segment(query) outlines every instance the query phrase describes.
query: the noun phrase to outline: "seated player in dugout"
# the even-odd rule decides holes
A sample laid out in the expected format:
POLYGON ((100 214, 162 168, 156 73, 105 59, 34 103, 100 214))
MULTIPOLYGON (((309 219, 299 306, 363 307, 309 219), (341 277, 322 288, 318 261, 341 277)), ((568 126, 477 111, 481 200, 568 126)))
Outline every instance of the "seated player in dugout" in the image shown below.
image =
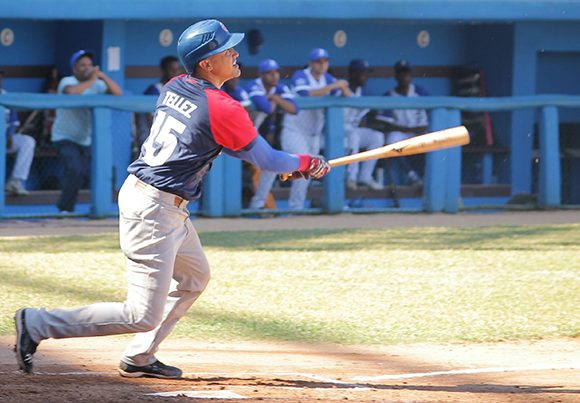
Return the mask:
MULTIPOLYGON (((343 112, 344 116, 344 127, 347 147, 349 154, 356 154, 362 149, 372 149, 380 147, 384 145, 384 134, 380 131, 374 130, 367 127, 360 127, 361 120, 369 111, 368 109, 352 108, 344 108, 343 112)), ((359 163, 353 163, 348 165, 346 171, 347 180, 346 185, 347 189, 354 190, 360 186, 376 190, 383 190, 383 184, 373 178, 373 172, 377 163, 377 159, 373 159, 359 163)), ((359 97, 364 95, 363 89, 368 79, 368 74, 370 67, 367 61, 362 59, 354 59, 349 63, 348 74, 348 79, 349 87, 354 97, 359 97)))
MULTIPOLYGON (((390 144, 426 133, 428 128, 428 115, 426 110, 422 109, 398 109, 396 110, 371 111, 365 117, 365 126, 384 132, 386 135, 386 144, 390 144)), ((412 83, 412 68, 409 62, 405 60, 398 60, 394 66, 395 77, 397 85, 393 88, 385 93, 384 96, 399 97, 411 97, 428 96, 427 91, 421 87, 412 83)), ((422 186, 422 181, 416 170, 412 165, 407 157, 400 157, 390 162, 398 163, 405 172, 408 182, 413 185, 422 186)))
MULTIPOLYGON (((33 161, 36 143, 33 137, 18 131, 20 125, 20 121, 16 110, 5 109, 5 116, 1 117, 6 121, 6 154, 15 154, 15 159, 11 174, 5 184, 5 190, 8 195, 17 196, 26 196, 30 192, 26 189, 25 184, 28 178, 31 166, 33 161)), ((0 70, 0 95, 8 93, 4 88, 4 71, 0 70)))
POLYGON ((321 178, 329 172, 331 166, 321 157, 304 154, 291 154, 273 149, 257 132, 243 107, 220 89, 227 80, 240 76, 235 46, 243 40, 244 33, 230 33, 222 23, 216 20, 203 20, 187 28, 179 38, 177 46, 179 57, 188 74, 177 77, 165 85, 157 102, 155 117, 150 135, 143 145, 141 156, 128 167, 129 175, 119 193, 119 235, 121 248, 127 259, 127 296, 124 302, 103 302, 76 308, 21 308, 15 313, 16 335, 16 358, 21 371, 32 373, 34 354, 42 340, 137 333, 123 353, 118 369, 121 376, 132 377, 180 378, 183 370, 158 361, 155 355, 161 343, 205 289, 210 279, 210 268, 199 238, 186 208, 189 202, 200 198, 203 180, 215 159, 223 152, 257 165, 260 169, 281 173, 292 173, 291 177, 306 177, 321 178))
MULTIPOLYGON (((262 136, 274 147, 279 148, 278 134, 280 130, 281 115, 287 113, 296 115, 298 108, 294 99, 294 95, 288 87, 280 83, 280 67, 274 59, 265 59, 260 62, 258 68, 259 77, 251 81, 246 88, 254 107, 253 120, 254 125, 262 136)), ((249 207, 253 209, 276 209, 276 203, 271 191, 277 176, 276 172, 266 171, 261 171, 252 165, 251 169, 254 194, 249 207)))

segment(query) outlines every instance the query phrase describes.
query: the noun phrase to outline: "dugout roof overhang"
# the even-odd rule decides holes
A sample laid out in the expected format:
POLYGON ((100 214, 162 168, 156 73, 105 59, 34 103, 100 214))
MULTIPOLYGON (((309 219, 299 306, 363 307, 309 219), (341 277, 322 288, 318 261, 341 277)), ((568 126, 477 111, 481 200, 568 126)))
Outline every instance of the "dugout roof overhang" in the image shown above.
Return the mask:
POLYGON ((92 1, 70 0, 20 0, 3 2, 0 18, 17 19, 70 20, 89 20, 110 19, 133 20, 199 19, 206 18, 249 19, 309 19, 324 20, 339 19, 423 21, 580 21, 580 0, 574 0, 106 0, 92 1))

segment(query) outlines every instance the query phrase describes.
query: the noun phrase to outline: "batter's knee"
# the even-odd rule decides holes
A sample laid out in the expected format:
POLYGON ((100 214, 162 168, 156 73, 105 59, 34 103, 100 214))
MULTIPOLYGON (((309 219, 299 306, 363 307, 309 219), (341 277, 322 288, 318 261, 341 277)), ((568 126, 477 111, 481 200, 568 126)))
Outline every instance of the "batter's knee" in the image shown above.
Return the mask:
POLYGON ((199 291, 202 292, 207 286, 210 280, 211 276, 211 272, 209 262, 204 258, 199 268, 200 275, 199 278, 199 291))
POLYGON ((135 332, 147 332, 152 330, 156 328, 162 322, 163 316, 163 309, 154 311, 152 310, 147 310, 144 312, 137 313, 134 315, 133 326, 135 332))

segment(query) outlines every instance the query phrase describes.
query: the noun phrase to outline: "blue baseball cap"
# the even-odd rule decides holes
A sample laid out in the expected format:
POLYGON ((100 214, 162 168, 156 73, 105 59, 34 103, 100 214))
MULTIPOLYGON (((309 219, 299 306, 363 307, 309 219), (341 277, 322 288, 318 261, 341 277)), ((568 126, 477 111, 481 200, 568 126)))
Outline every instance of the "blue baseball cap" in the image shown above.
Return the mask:
POLYGON ((73 69, 75 65, 79 59, 86 56, 90 58, 92 60, 94 60, 94 55, 93 51, 81 49, 83 50, 79 50, 72 55, 70 59, 70 65, 73 69))
POLYGON ((275 70, 279 70, 280 68, 278 64, 275 60, 271 59, 265 59, 260 62, 258 67, 258 71, 260 74, 268 72, 275 70))
POLYGON ((353 61, 352 59, 349 65, 349 70, 352 71, 365 71, 369 70, 370 66, 368 62, 366 60, 362 59, 354 59, 353 61))
POLYGON ((400 60, 395 63, 394 68, 395 72, 397 73, 405 71, 411 71, 412 69, 411 65, 408 61, 404 60, 400 60))
POLYGON ((329 59, 329 55, 327 50, 322 48, 316 48, 312 49, 309 56, 309 60, 312 61, 323 59, 329 59))

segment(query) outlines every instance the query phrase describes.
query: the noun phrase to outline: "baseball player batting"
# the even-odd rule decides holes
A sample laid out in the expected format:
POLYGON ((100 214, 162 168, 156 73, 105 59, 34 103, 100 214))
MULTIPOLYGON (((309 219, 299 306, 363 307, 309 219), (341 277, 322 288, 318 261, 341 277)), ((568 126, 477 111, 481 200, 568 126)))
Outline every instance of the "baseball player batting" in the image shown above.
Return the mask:
POLYGON ((216 20, 203 20, 187 28, 178 39, 177 53, 188 74, 176 77, 164 86, 158 99, 152 128, 138 159, 128 167, 129 175, 119 193, 119 217, 120 246, 127 259, 128 290, 125 302, 102 302, 78 308, 61 308, 50 310, 39 308, 22 308, 15 313, 16 337, 16 356, 20 369, 26 373, 32 372, 34 355, 40 342, 52 338, 86 337, 130 333, 137 333, 124 352, 119 365, 119 373, 126 377, 180 378, 181 369, 161 363, 155 356, 160 344, 207 286, 210 276, 209 265, 186 208, 188 202, 200 197, 202 180, 209 170, 212 162, 222 151, 256 165, 261 169, 280 173, 293 171, 315 178, 323 177, 331 168, 323 158, 304 154, 290 154, 272 149, 257 133, 247 113, 240 104, 219 89, 225 81, 240 76, 240 69, 236 63, 238 55, 234 48, 245 36, 240 33, 230 33, 222 23, 216 20))

